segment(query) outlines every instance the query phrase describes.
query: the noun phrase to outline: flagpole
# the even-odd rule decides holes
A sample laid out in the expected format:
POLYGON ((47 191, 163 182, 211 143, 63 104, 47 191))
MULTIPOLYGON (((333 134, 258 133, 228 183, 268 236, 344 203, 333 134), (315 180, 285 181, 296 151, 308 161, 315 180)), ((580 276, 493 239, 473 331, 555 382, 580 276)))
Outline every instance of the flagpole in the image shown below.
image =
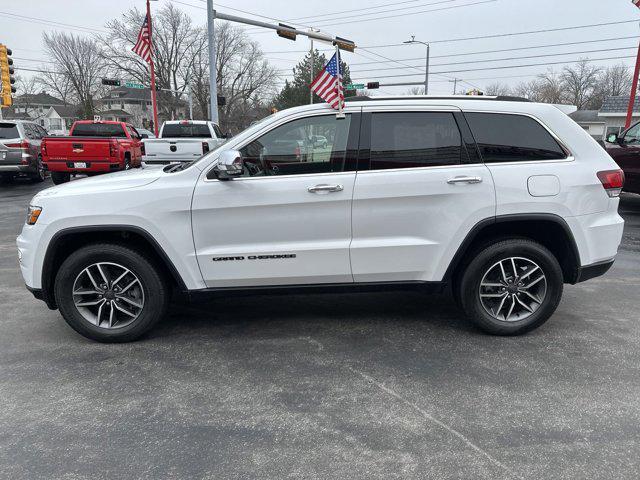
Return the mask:
POLYGON ((159 132, 158 127, 158 121, 157 104, 156 93, 155 72, 153 56, 154 51, 152 41, 152 27, 150 5, 150 0, 146 0, 147 12, 147 19, 149 34, 150 59, 149 64, 150 64, 151 86, 151 94, 153 114, 154 133, 157 138, 159 132))
POLYGON ((338 95, 338 113, 336 114, 336 118, 345 118, 345 114, 343 112, 343 103, 340 97, 340 73, 341 65, 339 45, 336 43, 335 48, 336 46, 336 64, 337 68, 336 75, 336 92, 338 95))

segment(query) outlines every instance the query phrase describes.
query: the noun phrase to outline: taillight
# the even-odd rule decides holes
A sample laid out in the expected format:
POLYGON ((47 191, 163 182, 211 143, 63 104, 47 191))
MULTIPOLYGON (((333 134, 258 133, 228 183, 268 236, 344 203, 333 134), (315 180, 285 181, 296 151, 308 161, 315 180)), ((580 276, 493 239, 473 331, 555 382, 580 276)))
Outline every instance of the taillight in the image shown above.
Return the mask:
POLYGON ((624 185, 625 178, 624 173, 621 169, 616 170, 612 170, 604 171, 597 172, 597 176, 601 182, 609 197, 617 197, 619 196, 624 185))
POLYGON ((118 152, 118 145, 116 140, 110 140, 109 143, 109 155, 112 157, 116 157, 118 152))
POLYGON ((144 155, 146 154, 145 147, 145 146, 144 142, 141 142, 140 145, 141 150, 141 154, 144 155))
POLYGON ((24 150, 28 150, 29 148, 29 143, 25 140, 20 141, 22 142, 16 143, 9 143, 5 144, 6 147, 11 148, 15 148, 24 150))
POLYGON ((46 141, 44 138, 41 143, 41 151, 42 155, 46 155, 47 154, 46 141))
POLYGON ((209 152, 209 146, 208 142, 204 141, 202 143, 202 153, 205 154, 208 152, 209 152))

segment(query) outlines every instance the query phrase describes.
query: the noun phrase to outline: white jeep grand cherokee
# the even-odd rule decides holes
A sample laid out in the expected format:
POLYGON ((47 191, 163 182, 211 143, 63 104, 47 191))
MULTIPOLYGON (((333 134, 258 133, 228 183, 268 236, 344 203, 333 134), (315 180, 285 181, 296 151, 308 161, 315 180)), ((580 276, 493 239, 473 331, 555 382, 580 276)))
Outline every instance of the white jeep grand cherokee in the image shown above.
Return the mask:
POLYGON ((586 132, 556 107, 499 97, 451 97, 363 98, 347 103, 343 120, 326 105, 305 106, 280 112, 255 125, 193 163, 132 170, 73 182, 42 191, 32 199, 27 220, 17 241, 21 268, 27 287, 52 309, 58 308, 69 325, 83 335, 104 342, 131 341, 148 331, 163 316, 172 292, 201 293, 274 292, 355 290, 417 287, 441 290, 448 286, 468 317, 486 332, 504 335, 521 334, 544 323, 559 305, 564 283, 574 284, 605 273, 614 261, 623 231, 623 219, 616 213, 624 177, 616 164, 586 132))

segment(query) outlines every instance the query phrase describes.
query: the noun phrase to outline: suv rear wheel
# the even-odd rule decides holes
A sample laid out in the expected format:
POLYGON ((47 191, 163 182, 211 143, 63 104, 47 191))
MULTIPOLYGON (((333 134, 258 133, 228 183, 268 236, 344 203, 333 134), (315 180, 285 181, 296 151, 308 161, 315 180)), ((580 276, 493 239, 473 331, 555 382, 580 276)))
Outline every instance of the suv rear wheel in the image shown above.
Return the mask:
POLYGON ((521 334, 536 328, 546 322, 556 309, 561 299, 563 288, 563 277, 561 268, 555 256, 542 245, 528 239, 508 239, 483 248, 468 265, 461 278, 458 294, 463 308, 468 317, 479 327, 486 332, 499 335, 514 335, 521 334))
POLYGON ((46 172, 43 165, 41 156, 38 156, 37 160, 36 161, 36 173, 32 174, 31 178, 33 182, 38 183, 43 182, 46 178, 46 172))
POLYGON ((154 264, 137 252, 121 245, 109 244, 97 244, 82 248, 68 257, 61 266, 55 281, 55 297, 61 313, 69 325, 75 330, 86 337, 102 342, 126 342, 135 340, 147 332, 164 314, 168 304, 169 290, 163 276, 154 264))

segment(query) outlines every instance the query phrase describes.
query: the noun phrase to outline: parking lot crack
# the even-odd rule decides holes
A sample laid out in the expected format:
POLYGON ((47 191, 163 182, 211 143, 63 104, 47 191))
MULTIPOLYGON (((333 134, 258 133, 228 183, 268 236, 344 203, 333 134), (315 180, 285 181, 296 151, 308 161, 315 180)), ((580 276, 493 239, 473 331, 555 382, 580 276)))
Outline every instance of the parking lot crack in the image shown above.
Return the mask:
POLYGON ((369 383, 375 386, 387 394, 395 398, 404 404, 417 412, 424 418, 430 422, 442 428, 462 441, 466 445, 484 457, 492 463, 506 472, 514 478, 524 480, 524 478, 519 475, 473 442, 463 434, 435 417, 417 405, 390 388, 364 373, 351 367, 346 367, 351 371, 361 377, 369 383))

